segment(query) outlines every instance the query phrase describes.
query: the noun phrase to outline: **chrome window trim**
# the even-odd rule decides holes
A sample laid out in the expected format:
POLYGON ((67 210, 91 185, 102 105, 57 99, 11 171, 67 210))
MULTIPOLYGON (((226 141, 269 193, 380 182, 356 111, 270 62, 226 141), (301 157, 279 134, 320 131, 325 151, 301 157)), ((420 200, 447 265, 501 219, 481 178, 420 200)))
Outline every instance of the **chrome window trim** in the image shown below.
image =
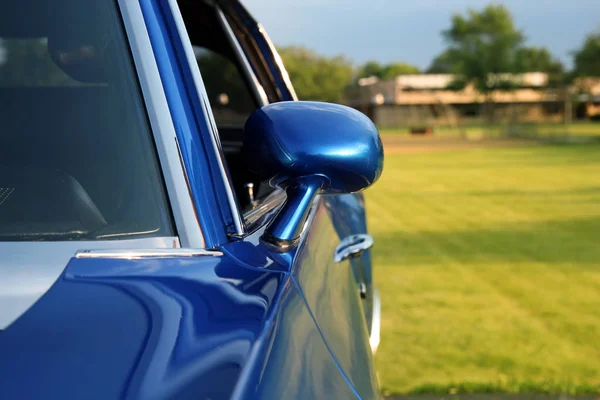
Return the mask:
POLYGON ((381 301, 379 291, 375 288, 373 291, 372 319, 371 322, 371 332, 369 337, 369 341, 372 352, 374 354, 376 353, 380 342, 381 318, 381 301))
POLYGON ((237 204, 237 200, 233 191, 233 186, 228 175, 225 165, 224 155, 219 140, 215 121, 210 106, 207 93, 199 70, 193 48, 178 5, 176 0, 167 0, 173 16, 177 31, 181 39, 182 45, 190 70, 195 87, 209 121, 206 121, 208 130, 211 132, 210 139, 213 150, 217 156, 217 165, 222 178, 229 206, 235 229, 236 235, 242 235, 244 231, 243 221, 237 204))
MULTIPOLYGON (((29 248, 37 260, 39 255, 39 263, 52 263, 54 260, 53 254, 66 251, 70 251, 73 256, 79 251, 84 250, 107 249, 179 249, 181 245, 178 237, 172 236, 151 237, 131 239, 115 240, 93 240, 71 241, 0 241, 0 253, 5 255, 10 254, 17 248, 29 248)), ((7 260, 0 259, 0 264, 7 260)))
POLYGON ((222 27, 226 33, 229 43, 233 47, 235 55, 242 67, 244 74, 251 84, 253 93, 260 107, 267 105, 269 103, 267 95, 264 89, 258 80, 252 69, 250 64, 243 51, 239 42, 221 9, 217 7, 217 14, 222 27))
POLYGON ((262 221, 263 217, 276 209, 281 207, 285 202, 287 197, 285 191, 281 189, 276 189, 264 198, 258 200, 257 206, 247 211, 243 214, 244 222, 247 229, 247 233, 251 233, 255 231, 267 221, 262 221))
POLYGON ((259 22, 257 25, 259 31, 263 36, 269 48, 273 55, 273 58, 278 67, 285 85, 289 91, 291 96, 294 101, 298 101, 298 98, 288 73, 279 54, 263 26, 259 22))
POLYGON ((193 257, 210 256, 223 256, 222 252, 216 250, 180 248, 178 249, 105 249, 83 250, 78 251, 75 255, 75 258, 128 259, 153 258, 193 257))
POLYGON ((154 139, 167 192, 181 246, 193 248, 202 248, 206 246, 192 198, 187 184, 185 172, 180 162, 181 157, 176 140, 176 134, 157 65, 139 2, 127 0, 118 0, 125 29, 134 61, 154 139))

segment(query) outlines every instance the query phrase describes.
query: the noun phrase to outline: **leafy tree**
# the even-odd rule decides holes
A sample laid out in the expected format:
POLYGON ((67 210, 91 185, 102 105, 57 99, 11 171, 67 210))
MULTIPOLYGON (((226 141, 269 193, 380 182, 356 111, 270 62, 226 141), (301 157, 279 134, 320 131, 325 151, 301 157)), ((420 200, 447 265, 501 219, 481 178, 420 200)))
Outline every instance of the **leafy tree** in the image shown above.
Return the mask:
POLYGON ((360 70, 358 76, 359 78, 366 77, 375 76, 381 79, 390 79, 400 75, 417 74, 421 72, 419 68, 411 64, 400 62, 394 62, 389 64, 383 65, 375 61, 367 61, 360 70))
POLYGON ((516 56, 516 70, 519 72, 543 72, 548 74, 549 81, 548 85, 552 87, 558 86, 564 81, 565 71, 563 64, 558 59, 554 58, 548 49, 544 47, 523 47, 518 50, 516 56))
POLYGON ((600 76, 600 30, 587 36, 581 48, 574 52, 574 74, 577 76, 600 76))
POLYGON ((448 49, 443 52, 434 58, 426 72, 430 74, 447 74, 456 72, 459 68, 458 69, 458 65, 460 61, 460 57, 457 56, 454 49, 448 49))
POLYGON ((470 8, 465 15, 455 14, 452 18, 451 27, 442 33, 447 42, 449 47, 444 57, 453 64, 452 71, 460 76, 453 85, 457 89, 471 83, 489 99, 491 93, 495 90, 502 90, 511 88, 511 83, 501 78, 502 73, 517 72, 516 60, 518 51, 524 39, 522 33, 516 29, 511 14, 505 6, 492 4, 479 11, 470 8))
POLYGON ((516 67, 518 71, 527 72, 547 72, 557 70, 563 70, 563 66, 561 62, 553 57, 546 47, 534 47, 523 47, 518 50, 516 56, 516 67))
POLYGON ((413 65, 405 63, 399 62, 387 64, 384 68, 383 74, 382 78, 385 79, 389 78, 393 78, 399 75, 419 74, 421 72, 419 68, 413 65))
POLYGON ((342 56, 328 57, 319 55, 312 51, 302 47, 297 47, 293 46, 278 49, 299 98, 303 100, 318 100, 332 102, 339 102, 343 100, 344 92, 345 88, 351 83, 354 75, 354 70, 351 62, 342 56))
POLYGON ((460 90, 471 84, 481 93, 485 96, 488 119, 493 120, 492 93, 497 90, 511 90, 514 86, 514 82, 505 74, 517 72, 517 54, 524 40, 522 33, 515 27, 511 14, 505 6, 491 4, 479 11, 469 8, 465 15, 457 14, 452 16, 450 28, 442 32, 449 48, 434 61, 435 70, 443 70, 450 71, 456 74, 454 81, 450 83, 449 88, 453 90, 460 90))
POLYGON ((368 61, 360 68, 358 76, 360 78, 374 76, 380 78, 382 77, 384 67, 379 63, 375 61, 368 61))

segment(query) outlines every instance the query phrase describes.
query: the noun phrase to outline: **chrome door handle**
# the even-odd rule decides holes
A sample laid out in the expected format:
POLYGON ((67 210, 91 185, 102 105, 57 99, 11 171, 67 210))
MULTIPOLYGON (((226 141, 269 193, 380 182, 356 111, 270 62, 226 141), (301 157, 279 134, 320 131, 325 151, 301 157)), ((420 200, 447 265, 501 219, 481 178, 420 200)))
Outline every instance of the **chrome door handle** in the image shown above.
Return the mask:
POLYGON ((345 237, 337 248, 336 248, 334 256, 334 261, 338 263, 351 258, 357 257, 373 246, 374 242, 373 238, 367 234, 357 234, 345 237))

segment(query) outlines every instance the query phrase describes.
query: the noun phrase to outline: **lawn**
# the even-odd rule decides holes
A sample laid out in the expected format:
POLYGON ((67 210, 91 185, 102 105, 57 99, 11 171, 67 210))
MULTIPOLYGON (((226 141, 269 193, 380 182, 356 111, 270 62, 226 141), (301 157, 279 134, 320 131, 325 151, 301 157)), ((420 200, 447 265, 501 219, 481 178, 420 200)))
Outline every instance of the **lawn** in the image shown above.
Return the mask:
POLYGON ((383 306, 382 339, 376 361, 384 393, 531 392, 587 394, 600 392, 600 145, 564 145, 474 149, 402 154, 397 151, 386 157, 384 174, 367 195, 370 228, 375 237, 375 279, 381 291, 383 306))

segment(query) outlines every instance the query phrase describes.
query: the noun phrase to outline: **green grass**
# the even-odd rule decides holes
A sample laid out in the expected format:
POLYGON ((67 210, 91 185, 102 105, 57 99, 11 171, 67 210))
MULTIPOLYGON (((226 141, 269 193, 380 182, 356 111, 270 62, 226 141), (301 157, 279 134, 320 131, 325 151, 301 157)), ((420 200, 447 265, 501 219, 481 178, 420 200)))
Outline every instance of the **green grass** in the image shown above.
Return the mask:
MULTIPOLYGON (((481 124, 473 124, 463 125, 459 127, 455 126, 441 126, 433 128, 436 136, 458 136, 465 135, 472 138, 483 137, 496 137, 505 136, 511 130, 512 134, 524 136, 541 137, 563 136, 567 135, 572 136, 600 136, 600 122, 575 122, 568 125, 560 123, 519 124, 511 127, 505 124, 495 124, 491 125, 481 124)), ((395 128, 384 128, 380 129, 382 134, 407 135, 410 131, 410 127, 397 127, 395 128)))
POLYGON ((375 237, 375 279, 381 291, 383 306, 382 339, 376 361, 384 393, 452 393, 485 392, 600 394, 600 145, 565 145, 465 150, 439 153, 397 154, 386 157, 384 175, 367 195, 370 228, 375 237))

